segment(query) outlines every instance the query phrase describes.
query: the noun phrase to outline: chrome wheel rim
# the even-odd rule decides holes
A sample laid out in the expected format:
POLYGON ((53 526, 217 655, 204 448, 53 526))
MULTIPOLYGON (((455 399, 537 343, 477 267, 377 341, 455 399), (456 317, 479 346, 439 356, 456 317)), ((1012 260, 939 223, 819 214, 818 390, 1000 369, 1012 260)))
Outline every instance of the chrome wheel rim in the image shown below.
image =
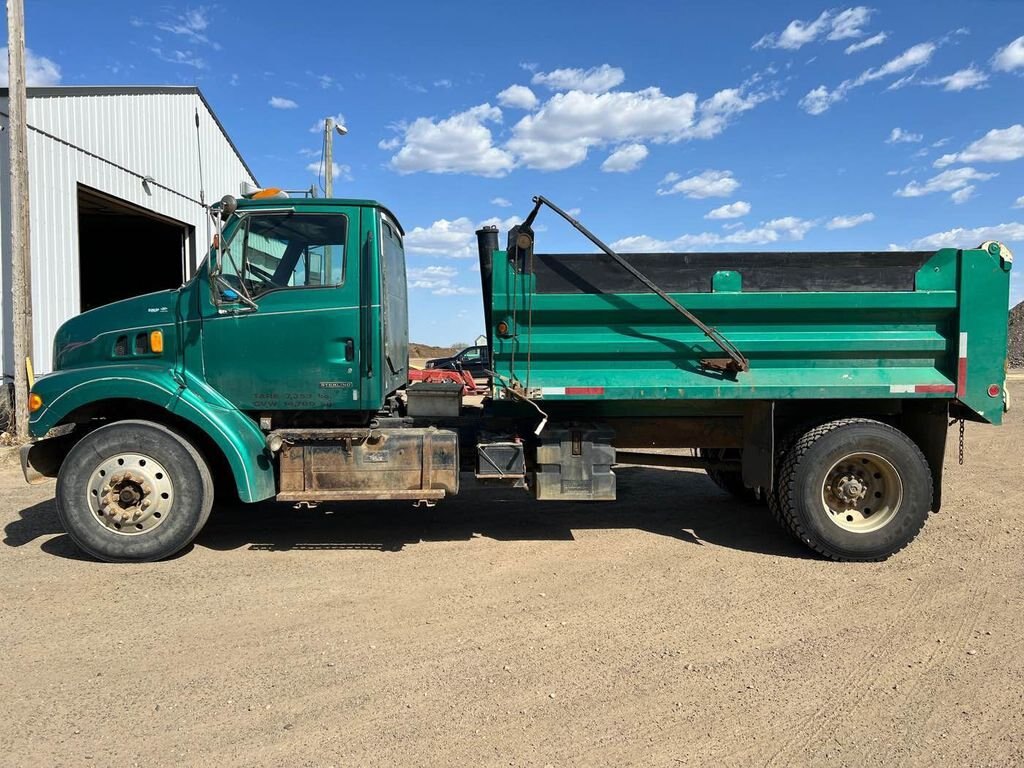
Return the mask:
POLYGON ((98 464, 91 474, 86 492, 92 519, 109 532, 127 536, 140 535, 152 531, 166 520, 174 500, 174 489, 172 480, 164 467, 150 456, 134 453, 123 453, 111 457, 98 464))
POLYGON ((877 454, 866 452, 856 452, 843 457, 834 463, 825 475, 821 491, 821 499, 824 511, 833 524, 846 531, 857 533, 868 533, 879 530, 893 520, 900 508, 903 496, 903 485, 899 473, 890 461, 877 454))

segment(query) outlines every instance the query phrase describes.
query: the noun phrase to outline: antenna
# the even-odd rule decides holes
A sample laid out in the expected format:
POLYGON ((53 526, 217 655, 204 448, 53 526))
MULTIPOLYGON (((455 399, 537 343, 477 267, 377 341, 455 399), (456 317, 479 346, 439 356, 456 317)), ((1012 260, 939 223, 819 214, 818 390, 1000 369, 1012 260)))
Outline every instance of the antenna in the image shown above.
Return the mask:
MULTIPOLYGON (((203 166, 201 142, 200 125, 198 107, 196 107, 194 120, 196 129, 197 149, 200 190, 200 203, 204 210, 206 221, 206 242, 204 248, 209 248, 212 240, 210 216, 205 201, 205 187, 203 173, 203 166)), ((197 258, 199 254, 194 254, 197 258)))

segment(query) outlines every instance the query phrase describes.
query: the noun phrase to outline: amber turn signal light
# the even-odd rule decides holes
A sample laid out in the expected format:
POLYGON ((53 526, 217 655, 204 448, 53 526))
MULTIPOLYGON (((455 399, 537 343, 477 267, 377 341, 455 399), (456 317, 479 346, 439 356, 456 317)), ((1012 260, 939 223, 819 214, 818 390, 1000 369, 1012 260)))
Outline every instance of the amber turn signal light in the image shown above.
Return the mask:
POLYGON ((163 345, 163 340, 162 331, 158 330, 150 331, 150 351, 154 353, 162 353, 164 348, 163 345))
POLYGON ((42 397, 33 392, 29 394, 28 403, 28 408, 30 413, 33 413, 37 411, 42 407, 43 403, 42 397))
POLYGON ((497 324, 497 331, 500 336, 507 337, 509 334, 509 327, 507 322, 502 321, 497 324))

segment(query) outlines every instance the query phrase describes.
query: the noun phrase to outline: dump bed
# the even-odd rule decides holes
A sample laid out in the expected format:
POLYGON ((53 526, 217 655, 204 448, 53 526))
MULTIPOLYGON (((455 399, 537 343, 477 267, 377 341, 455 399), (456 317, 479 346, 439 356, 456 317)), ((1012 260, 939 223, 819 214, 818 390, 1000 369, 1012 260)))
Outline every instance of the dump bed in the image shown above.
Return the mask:
POLYGON ((928 398, 958 399, 981 420, 999 424, 1003 415, 1011 252, 994 241, 971 250, 945 249, 935 252, 777 253, 649 253, 621 254, 632 266, 706 324, 715 327, 750 363, 743 373, 708 369, 701 361, 722 357, 723 350, 661 297, 605 254, 542 254, 516 248, 514 241, 507 251, 494 250, 491 265, 482 265, 493 352, 496 397, 505 397, 508 385, 538 401, 587 400, 625 401, 727 399, 928 398))

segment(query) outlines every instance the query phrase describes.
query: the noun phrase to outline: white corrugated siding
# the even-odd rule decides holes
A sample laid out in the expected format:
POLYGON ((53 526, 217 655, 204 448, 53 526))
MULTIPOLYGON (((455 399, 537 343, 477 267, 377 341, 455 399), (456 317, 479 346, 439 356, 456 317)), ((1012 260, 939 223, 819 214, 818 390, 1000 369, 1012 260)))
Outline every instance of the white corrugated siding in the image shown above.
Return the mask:
MULTIPOLYGON (((195 90, 168 93, 100 95, 92 93, 77 95, 69 88, 67 94, 29 97, 28 124, 67 143, 29 129, 29 156, 33 317, 33 361, 39 374, 51 370, 52 340, 59 325, 79 312, 77 188, 81 184, 193 227, 201 261, 207 235, 206 216, 198 202, 200 187, 194 111, 199 110, 204 178, 207 202, 228 193, 237 194, 241 181, 255 182, 195 90), (148 195, 136 174, 155 179, 148 195)), ((5 131, 0 136, 0 240, 3 289, 0 293, 4 374, 13 374, 10 309, 9 189, 6 117, 1 117, 5 131)), ((145 244, 120 242, 115 231, 111 233, 111 248, 130 248, 138 253, 139 269, 145 269, 145 244)), ((0 99, 0 112, 7 113, 7 98, 0 99)))

